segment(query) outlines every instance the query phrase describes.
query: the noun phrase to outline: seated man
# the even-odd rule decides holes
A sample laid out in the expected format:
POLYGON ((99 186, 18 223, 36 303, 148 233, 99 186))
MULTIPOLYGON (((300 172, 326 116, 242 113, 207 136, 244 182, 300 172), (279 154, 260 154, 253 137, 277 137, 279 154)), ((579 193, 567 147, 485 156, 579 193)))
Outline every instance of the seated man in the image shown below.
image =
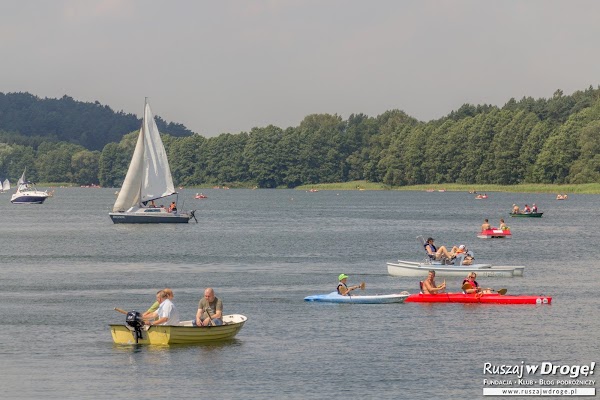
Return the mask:
POLYGON ((422 282, 422 292, 425 294, 436 294, 442 291, 446 288, 446 284, 445 281, 440 285, 436 285, 435 280, 435 272, 434 270, 430 270, 428 276, 428 278, 422 282))
POLYGON ((515 204, 513 204, 513 206, 512 213, 515 214, 519 214, 520 212, 519 206, 515 204))
POLYGON ((204 297, 199 302, 197 314, 193 325, 198 326, 223 325, 222 318, 222 309, 223 311, 222 301, 216 297, 212 288, 207 288, 204 292, 204 297))
POLYGON ((451 259, 455 256, 453 253, 448 251, 445 246, 440 246, 439 250, 434 244, 434 239, 430 237, 424 246, 428 255, 432 259, 438 261, 444 258, 451 259))

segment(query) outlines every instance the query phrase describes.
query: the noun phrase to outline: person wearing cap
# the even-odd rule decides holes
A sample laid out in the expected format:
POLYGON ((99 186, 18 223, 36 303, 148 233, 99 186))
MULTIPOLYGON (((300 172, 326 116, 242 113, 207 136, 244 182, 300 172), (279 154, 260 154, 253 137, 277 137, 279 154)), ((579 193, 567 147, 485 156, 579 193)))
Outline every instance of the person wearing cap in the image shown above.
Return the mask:
POLYGON ((421 288, 424 294, 436 294, 445 290, 446 286, 445 280, 441 285, 436 285, 435 280, 435 270, 430 270, 428 274, 428 278, 422 282, 421 288))
POLYGON ((455 265, 468 265, 472 264, 473 257, 473 253, 467 249, 465 245, 461 244, 460 246, 456 247, 453 248, 453 252, 455 255, 455 265))
POLYGON ((445 246, 440 246, 440 248, 436 248, 434 244, 434 238, 429 237, 425 245, 424 246, 427 252, 430 257, 436 260, 440 260, 443 258, 451 259, 455 256, 452 252, 448 252, 445 246))
POLYGON ((345 296, 350 294, 350 292, 360 287, 360 285, 357 285, 349 287, 346 284, 348 276, 344 273, 340 274, 338 278, 339 282, 337 287, 337 291, 339 295, 345 296))

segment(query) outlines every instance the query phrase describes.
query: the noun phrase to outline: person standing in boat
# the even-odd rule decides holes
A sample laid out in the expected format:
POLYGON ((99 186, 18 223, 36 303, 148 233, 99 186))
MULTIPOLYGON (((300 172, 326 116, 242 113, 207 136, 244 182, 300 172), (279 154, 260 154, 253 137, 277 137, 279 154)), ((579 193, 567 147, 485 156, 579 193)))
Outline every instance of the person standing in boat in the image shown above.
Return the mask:
POLYGON ((464 289, 464 293, 468 294, 477 293, 491 293, 491 289, 483 289, 481 288, 476 280, 476 273, 474 272, 470 272, 467 277, 463 281, 463 287, 466 284, 470 285, 470 288, 464 289))
POLYGON ((350 292, 356 289, 360 288, 360 285, 357 285, 349 287, 346 284, 348 276, 347 275, 342 273, 338 277, 339 282, 337 286, 337 293, 343 296, 350 295, 350 292))
POLYGON ((204 292, 204 297, 199 302, 197 314, 193 325, 200 326, 223 325, 222 318, 223 306, 221 300, 215 296, 213 288, 207 288, 204 292))
POLYGON ((163 289, 157 293, 156 298, 159 303, 157 311, 151 313, 147 316, 143 318, 147 325, 179 325, 179 315, 177 310, 175 306, 168 297, 167 293, 163 289), (158 317, 155 321, 154 319, 158 317))
POLYGON ((423 281, 421 286, 423 294, 436 294, 445 290, 446 286, 445 280, 441 285, 436 285, 435 280, 435 271, 430 269, 427 279, 423 281))

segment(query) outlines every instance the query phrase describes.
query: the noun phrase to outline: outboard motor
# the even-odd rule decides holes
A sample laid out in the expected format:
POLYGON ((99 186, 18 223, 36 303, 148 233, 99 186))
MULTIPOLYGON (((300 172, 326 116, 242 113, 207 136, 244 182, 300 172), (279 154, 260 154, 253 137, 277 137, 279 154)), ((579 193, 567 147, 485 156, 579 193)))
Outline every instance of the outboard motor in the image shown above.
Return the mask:
POLYGON ((142 333, 141 329, 144 325, 144 322, 142 318, 140 313, 134 310, 128 312, 126 316, 126 322, 130 327, 134 328, 136 340, 136 345, 141 337, 142 339, 142 333))

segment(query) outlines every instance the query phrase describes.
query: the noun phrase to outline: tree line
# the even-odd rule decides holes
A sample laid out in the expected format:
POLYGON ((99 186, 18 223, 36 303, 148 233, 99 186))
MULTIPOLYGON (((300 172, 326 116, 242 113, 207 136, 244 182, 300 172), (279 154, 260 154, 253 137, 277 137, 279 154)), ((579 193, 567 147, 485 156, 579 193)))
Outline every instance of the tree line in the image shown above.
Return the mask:
MULTIPOLYGON (((399 110, 390 110, 376 117, 353 113, 345 120, 338 115, 318 114, 306 116, 299 126, 283 129, 272 125, 236 134, 225 133, 211 138, 195 135, 162 134, 176 185, 239 185, 267 188, 285 187, 291 188, 304 184, 366 180, 396 186, 422 184, 458 183, 466 184, 573 183, 600 182, 600 88, 590 88, 567 95, 558 89, 548 100, 525 97, 520 100, 511 99, 502 107, 466 104, 442 118, 423 123, 399 110)), ((137 139, 139 124, 117 141, 108 142, 100 151, 70 142, 45 140, 43 136, 26 136, 30 142, 16 140, 15 134, 0 133, 0 177, 18 178, 26 165, 32 179, 48 182, 96 183, 105 186, 121 186, 137 139), (2 139, 12 135, 14 140, 8 142, 2 139)))

